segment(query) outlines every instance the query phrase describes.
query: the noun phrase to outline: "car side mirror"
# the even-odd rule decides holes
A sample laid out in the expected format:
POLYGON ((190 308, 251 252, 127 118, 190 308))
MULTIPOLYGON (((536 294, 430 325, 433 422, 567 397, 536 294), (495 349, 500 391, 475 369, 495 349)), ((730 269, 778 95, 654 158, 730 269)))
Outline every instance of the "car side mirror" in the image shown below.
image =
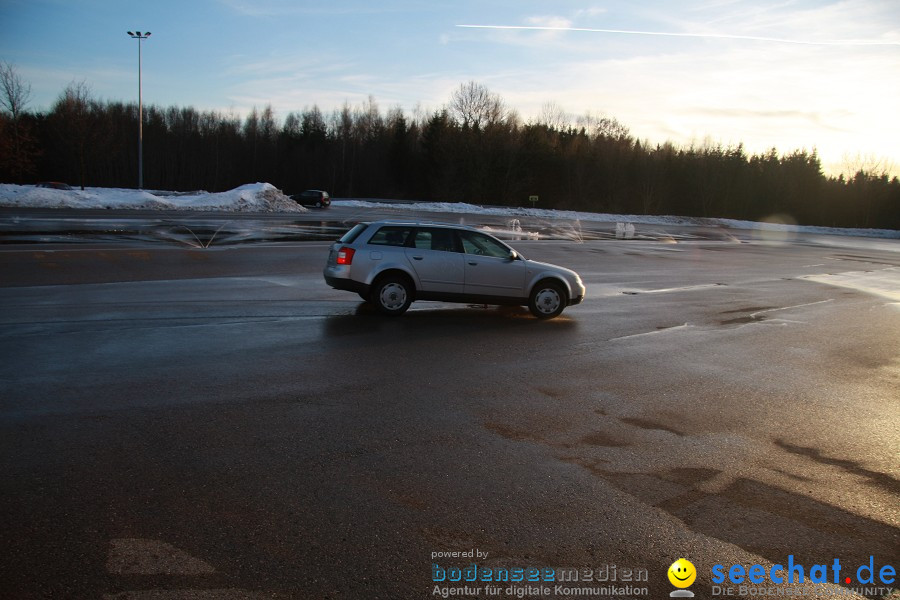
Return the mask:
POLYGON ((511 250, 509 254, 508 259, 509 261, 513 261, 518 260, 519 256, 516 250, 511 250))

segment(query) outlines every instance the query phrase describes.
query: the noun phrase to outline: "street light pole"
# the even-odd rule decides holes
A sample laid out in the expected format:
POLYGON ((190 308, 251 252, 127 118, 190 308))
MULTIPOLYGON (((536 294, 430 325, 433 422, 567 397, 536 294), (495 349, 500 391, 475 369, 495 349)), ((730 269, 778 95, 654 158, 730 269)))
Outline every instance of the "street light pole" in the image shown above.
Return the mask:
POLYGON ((142 126, 143 122, 142 113, 142 62, 141 49, 142 41, 150 37, 151 32, 143 33, 139 31, 134 32, 128 31, 128 35, 134 39, 138 39, 139 57, 139 124, 138 147, 138 189, 143 189, 143 162, 142 139, 142 126))

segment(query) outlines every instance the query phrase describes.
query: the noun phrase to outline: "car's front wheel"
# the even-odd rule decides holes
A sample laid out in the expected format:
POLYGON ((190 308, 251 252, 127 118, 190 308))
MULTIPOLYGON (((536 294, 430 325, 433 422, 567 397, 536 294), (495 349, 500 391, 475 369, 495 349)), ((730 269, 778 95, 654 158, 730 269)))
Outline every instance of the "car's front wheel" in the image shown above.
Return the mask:
POLYGON ((383 313, 389 315, 400 315, 407 311, 413 299, 413 288, 408 278, 401 275, 386 275, 376 281, 372 289, 370 300, 383 313))
POLYGON ((540 282, 533 288, 529 298, 529 308, 532 314, 537 317, 543 319, 548 319, 553 318, 561 314, 567 303, 565 290, 560 284, 551 280, 546 280, 540 282))

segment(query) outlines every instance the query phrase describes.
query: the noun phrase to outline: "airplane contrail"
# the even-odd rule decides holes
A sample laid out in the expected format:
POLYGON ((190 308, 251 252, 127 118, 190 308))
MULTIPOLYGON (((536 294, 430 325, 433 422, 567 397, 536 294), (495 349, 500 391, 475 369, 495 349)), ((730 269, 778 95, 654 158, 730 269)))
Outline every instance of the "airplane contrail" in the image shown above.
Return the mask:
POLYGON ((486 25, 478 25, 462 24, 456 26, 462 28, 504 30, 519 30, 598 33, 691 38, 727 39, 816 46, 900 46, 900 41, 854 40, 839 40, 817 41, 742 35, 706 33, 687 33, 629 30, 543 26, 486 25))

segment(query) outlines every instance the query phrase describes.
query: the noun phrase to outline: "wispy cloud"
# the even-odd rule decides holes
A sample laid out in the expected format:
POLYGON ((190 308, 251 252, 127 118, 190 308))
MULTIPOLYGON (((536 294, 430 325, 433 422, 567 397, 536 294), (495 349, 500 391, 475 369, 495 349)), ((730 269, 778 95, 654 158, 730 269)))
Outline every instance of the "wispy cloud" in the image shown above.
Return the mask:
POLYGON ((491 25, 459 24, 458 28, 501 30, 508 31, 512 30, 592 33, 666 37, 738 40, 787 44, 817 46, 900 46, 900 41, 886 40, 861 40, 857 39, 839 40, 820 40, 798 39, 719 33, 702 33, 650 31, 615 29, 585 28, 580 27, 545 25, 491 25))
POLYGON ((596 17, 608 13, 608 9, 604 7, 588 7, 590 8, 580 9, 575 12, 575 18, 590 17, 596 17))
POLYGON ((564 17, 552 15, 534 16, 525 19, 534 29, 543 40, 550 40, 562 35, 572 27, 572 21, 564 17))
MULTIPOLYGON (((848 147, 894 157, 898 127, 889 116, 895 112, 891 103, 900 93, 900 79, 888 75, 900 72, 900 55, 894 50, 875 52, 861 48, 736 43, 723 44, 718 52, 688 47, 666 48, 640 43, 612 53, 585 45, 582 52, 573 52, 550 66, 517 65, 506 71, 494 71, 488 85, 526 116, 538 114, 543 103, 556 101, 573 114, 602 113, 615 117, 628 126, 636 137, 656 142, 690 143, 709 138, 727 144, 743 143, 748 151, 761 152, 776 146, 780 151, 816 147, 824 161, 838 161, 848 147)), ((510 42, 502 36, 499 43, 510 42)))
POLYGON ((296 0, 218 0, 221 4, 238 14, 247 17, 286 17, 302 15, 313 16, 331 16, 373 14, 389 14, 408 10, 402 7, 389 7, 363 2, 340 5, 333 3, 313 4, 296 2, 296 0))
POLYGON ((540 30, 561 31, 566 31, 572 29, 572 21, 566 18, 558 16, 535 16, 527 18, 527 21, 535 28, 540 30))

